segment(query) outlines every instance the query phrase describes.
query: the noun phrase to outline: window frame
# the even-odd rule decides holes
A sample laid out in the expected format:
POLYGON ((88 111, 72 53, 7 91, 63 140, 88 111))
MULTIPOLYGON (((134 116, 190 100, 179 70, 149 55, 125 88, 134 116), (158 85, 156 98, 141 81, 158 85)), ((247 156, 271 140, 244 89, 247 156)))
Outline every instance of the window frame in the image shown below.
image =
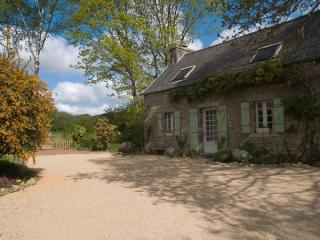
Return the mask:
POLYGON ((173 136, 174 130, 174 113, 172 112, 165 112, 167 113, 163 113, 163 131, 165 136, 173 136))
POLYGON ((188 77, 193 72, 196 67, 197 66, 193 65, 191 66, 186 67, 179 69, 179 70, 174 76, 170 82, 169 84, 172 84, 177 83, 183 81, 185 81, 188 77), (184 75, 184 79, 182 79, 174 81, 174 80, 178 74, 179 74, 181 70, 184 70, 188 68, 190 68, 190 70, 184 75))
POLYGON ((217 109, 215 108, 212 108, 208 109, 204 109, 203 112, 204 116, 203 117, 203 121, 204 139, 205 142, 213 142, 217 143, 218 141, 218 128, 217 109), (211 117, 212 118, 208 118, 207 113, 212 112, 211 117), (213 124, 207 124, 211 122, 213 124))
POLYGON ((277 45, 279 45, 277 49, 273 55, 270 59, 272 59, 276 57, 279 53, 283 46, 283 43, 281 42, 277 42, 279 43, 269 44, 269 45, 258 48, 258 49, 252 58, 251 57, 250 63, 264 62, 265 61, 270 60, 268 59, 260 61, 254 61, 254 60, 258 54, 260 50, 270 47, 277 45))
POLYGON ((254 102, 255 120, 255 132, 258 133, 271 133, 273 128, 273 114, 274 116, 273 107, 273 101, 271 100, 261 100, 263 101, 258 101, 254 102), (260 111, 262 111, 262 116, 261 117, 259 112, 260 111), (259 109, 259 104, 261 104, 261 109, 259 109), (272 118, 270 122, 268 118, 272 118), (269 111, 271 111, 271 114, 269 114, 269 111), (262 117, 262 123, 260 118, 261 118, 262 117), (261 126, 260 124, 262 124, 262 128, 261 126), (267 105, 270 104, 269 106, 267 105))

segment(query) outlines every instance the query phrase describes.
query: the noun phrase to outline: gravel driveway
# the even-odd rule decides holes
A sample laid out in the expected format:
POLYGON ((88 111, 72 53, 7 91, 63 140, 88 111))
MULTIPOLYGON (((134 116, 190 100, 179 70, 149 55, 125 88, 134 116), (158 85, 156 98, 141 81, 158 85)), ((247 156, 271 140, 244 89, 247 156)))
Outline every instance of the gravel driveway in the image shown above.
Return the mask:
POLYGON ((6 195, 0 198, 0 240, 114 240, 124 240, 128 239, 141 240, 161 239, 165 240, 228 239, 271 239, 305 240, 320 239, 320 168, 262 168, 236 167, 216 165, 206 165, 202 160, 184 159, 169 159, 161 156, 127 157, 116 156, 106 153, 92 153, 88 154, 78 154, 39 156, 36 167, 43 169, 41 181, 24 191, 6 195))

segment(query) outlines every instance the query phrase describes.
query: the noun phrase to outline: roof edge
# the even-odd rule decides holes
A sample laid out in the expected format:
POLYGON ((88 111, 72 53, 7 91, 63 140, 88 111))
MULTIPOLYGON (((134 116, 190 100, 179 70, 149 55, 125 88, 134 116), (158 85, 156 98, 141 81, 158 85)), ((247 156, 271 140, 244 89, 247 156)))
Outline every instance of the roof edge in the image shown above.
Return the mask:
MULTIPOLYGON (((185 87, 189 87, 196 84, 197 83, 191 83, 183 86, 177 86, 172 88, 164 89, 156 91, 153 91, 149 93, 143 93, 149 88, 147 88, 139 95, 144 96, 157 93, 169 91, 185 87)), ((310 57, 302 58, 304 59, 300 59, 293 61, 287 63, 289 64, 303 63, 313 62, 311 61, 316 61, 320 60, 320 53, 319 55, 315 55, 310 57)), ((242 70, 240 69, 234 69, 236 72, 240 72, 242 70)), ((228 71, 223 71, 220 73, 224 73, 228 71)), ((248 70, 249 69, 245 69, 244 71, 248 70)), ((232 69, 228 69, 231 70, 233 70, 232 69)))

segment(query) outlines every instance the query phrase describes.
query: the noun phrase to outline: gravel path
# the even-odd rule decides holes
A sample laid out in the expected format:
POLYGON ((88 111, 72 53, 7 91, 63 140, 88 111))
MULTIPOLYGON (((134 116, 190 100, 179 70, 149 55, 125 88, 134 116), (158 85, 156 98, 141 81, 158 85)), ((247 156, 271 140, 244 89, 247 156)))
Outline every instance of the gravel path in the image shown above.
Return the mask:
POLYGON ((200 160, 182 159, 170 159, 158 156, 130 157, 113 156, 107 153, 91 153, 89 154, 78 154, 39 156, 36 167, 43 168, 42 177, 38 183, 23 191, 0 197, 0 240, 7 240, 127 240, 149 240, 158 239, 169 240, 238 239, 302 240, 320 239, 320 169, 314 168, 256 168, 207 165, 200 160))

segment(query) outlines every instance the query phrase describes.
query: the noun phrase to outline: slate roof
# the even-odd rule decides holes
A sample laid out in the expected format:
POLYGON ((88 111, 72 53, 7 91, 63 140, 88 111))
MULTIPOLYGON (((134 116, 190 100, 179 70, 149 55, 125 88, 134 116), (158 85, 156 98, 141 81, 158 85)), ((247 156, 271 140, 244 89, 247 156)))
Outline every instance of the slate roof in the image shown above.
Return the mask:
POLYGON ((278 25, 273 27, 246 35, 208 48, 186 54, 177 64, 169 67, 143 92, 143 95, 185 86, 193 84, 203 79, 207 76, 214 73, 222 73, 228 71, 242 71, 248 69, 253 66, 250 61, 259 48, 280 42, 282 42, 283 45, 278 57, 283 56, 291 62, 307 61, 311 60, 320 59, 320 10, 308 16, 304 16, 278 25), (189 67, 190 66, 196 66, 193 72, 183 81, 171 83, 171 81, 181 68, 189 67))

